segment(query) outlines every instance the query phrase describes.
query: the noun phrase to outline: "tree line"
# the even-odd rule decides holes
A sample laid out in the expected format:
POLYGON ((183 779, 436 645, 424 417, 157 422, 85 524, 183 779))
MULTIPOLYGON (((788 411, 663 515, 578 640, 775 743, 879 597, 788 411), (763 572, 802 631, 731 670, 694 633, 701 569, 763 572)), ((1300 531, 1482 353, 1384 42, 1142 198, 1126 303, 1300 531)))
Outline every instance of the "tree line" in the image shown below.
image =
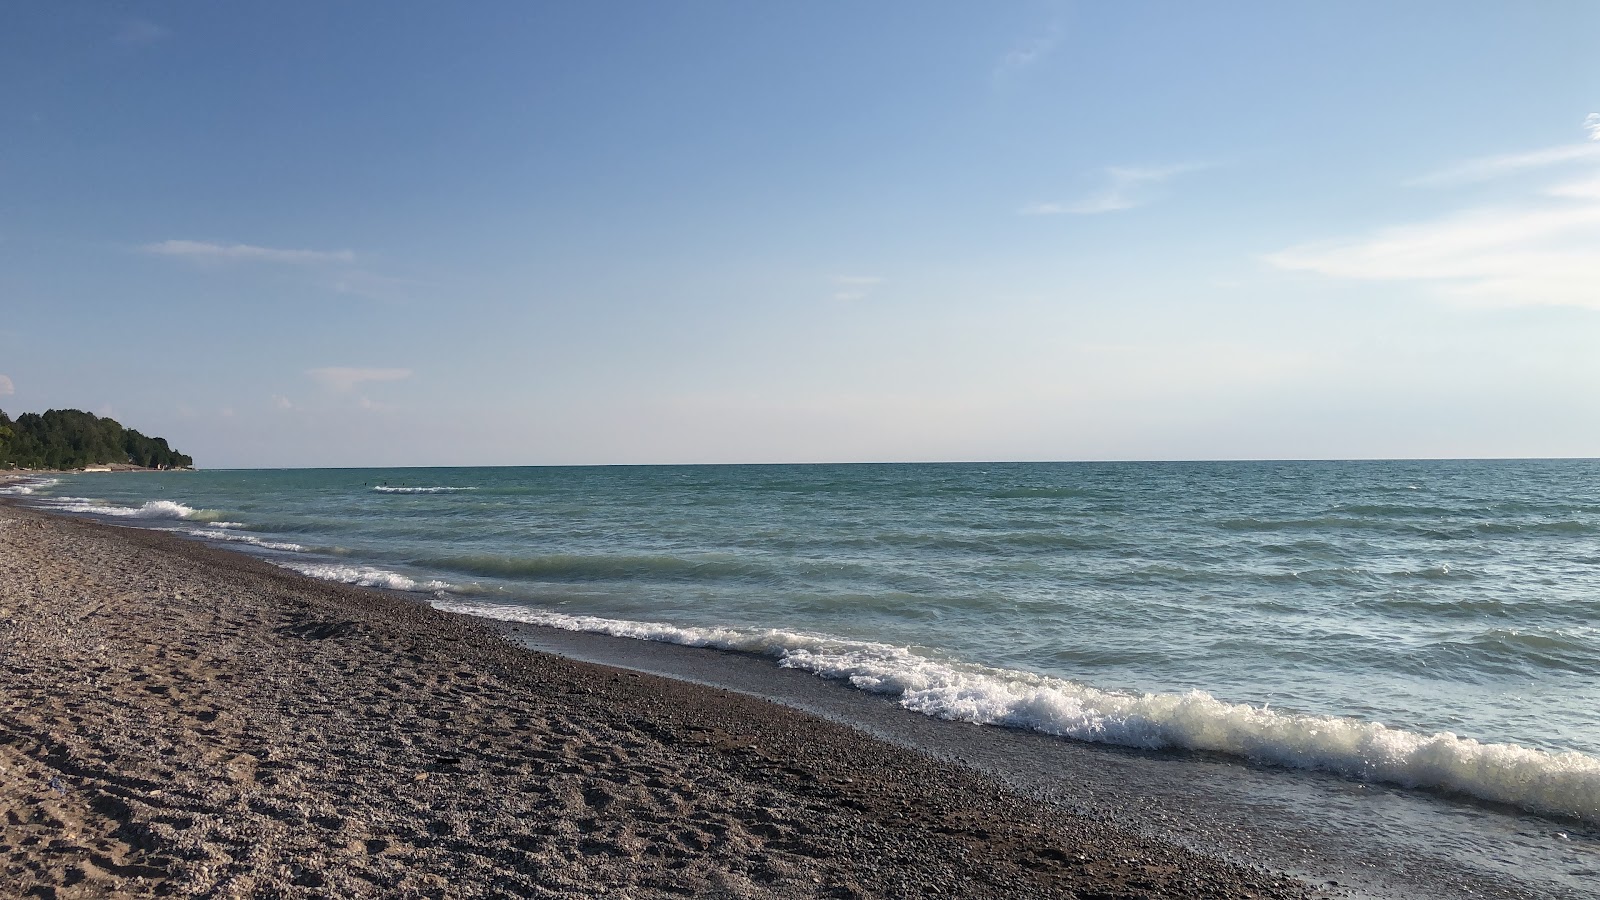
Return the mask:
POLYGON ((171 449, 164 438, 146 436, 135 430, 125 428, 113 419, 74 409, 65 409, 36 413, 23 413, 13 421, 0 409, 0 468, 71 469, 97 464, 124 463, 151 468, 186 468, 194 465, 191 457, 171 449))

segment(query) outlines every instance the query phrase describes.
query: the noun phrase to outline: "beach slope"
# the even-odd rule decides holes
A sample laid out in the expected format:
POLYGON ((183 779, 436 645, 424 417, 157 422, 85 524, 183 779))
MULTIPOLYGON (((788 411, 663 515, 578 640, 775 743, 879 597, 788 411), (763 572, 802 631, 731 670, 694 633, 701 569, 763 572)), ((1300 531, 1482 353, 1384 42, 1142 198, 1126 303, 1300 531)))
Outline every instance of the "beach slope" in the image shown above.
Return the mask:
POLYGON ((977 775, 779 705, 708 688, 570 661, 514 648, 477 620, 444 614, 404 597, 317 582, 251 558, 154 532, 117 528, 0 505, 0 896, 428 897, 549 896, 819 896, 1304 897, 1300 883, 1207 858, 1031 802, 977 775))

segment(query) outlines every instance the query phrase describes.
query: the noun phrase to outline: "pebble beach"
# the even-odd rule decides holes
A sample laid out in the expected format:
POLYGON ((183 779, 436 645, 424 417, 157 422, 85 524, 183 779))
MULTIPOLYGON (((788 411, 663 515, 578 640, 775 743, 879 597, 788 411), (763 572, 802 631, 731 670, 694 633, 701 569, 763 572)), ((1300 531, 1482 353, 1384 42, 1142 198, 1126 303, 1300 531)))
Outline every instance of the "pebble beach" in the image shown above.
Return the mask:
POLYGON ((442 613, 396 594, 316 581, 244 556, 151 531, 115 527, 0 506, 0 652, 4 658, 0 757, 0 893, 19 896, 414 897, 568 896, 883 897, 898 896, 1303 897, 1310 891, 1290 878, 1211 858, 1023 797, 982 776, 769 701, 519 649, 479 620, 442 613))

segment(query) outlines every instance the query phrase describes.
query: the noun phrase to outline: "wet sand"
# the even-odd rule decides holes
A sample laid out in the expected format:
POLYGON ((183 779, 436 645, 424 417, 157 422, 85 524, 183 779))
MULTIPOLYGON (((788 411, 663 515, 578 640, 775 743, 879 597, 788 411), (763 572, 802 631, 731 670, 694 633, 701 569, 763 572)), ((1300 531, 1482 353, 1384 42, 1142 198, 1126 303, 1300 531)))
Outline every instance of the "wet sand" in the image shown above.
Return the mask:
POLYGON ((712 688, 530 652, 509 644, 486 622, 441 613, 401 596, 314 581, 254 559, 166 535, 0 507, 0 895, 278 897, 812 896, 1303 897, 1309 891, 1295 880, 1205 856, 1027 798, 979 774, 775 703, 712 688))

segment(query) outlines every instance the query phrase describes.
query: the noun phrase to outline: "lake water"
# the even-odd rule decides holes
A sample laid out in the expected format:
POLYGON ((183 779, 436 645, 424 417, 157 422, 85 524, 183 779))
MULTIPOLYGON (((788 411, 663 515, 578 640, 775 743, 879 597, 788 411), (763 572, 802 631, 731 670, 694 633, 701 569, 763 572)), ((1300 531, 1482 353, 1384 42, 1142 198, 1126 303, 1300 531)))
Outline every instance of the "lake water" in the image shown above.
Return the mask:
POLYGON ((738 650, 894 699, 929 716, 1023 729, 1107 744, 1210 751, 1268 766, 1316 769, 1374 782, 1459 793, 1551 817, 1600 821, 1600 461, 1410 461, 1378 462, 965 464, 284 470, 62 476, 4 489, 52 507, 228 543, 317 578, 421 592, 442 609, 571 630, 738 650))

